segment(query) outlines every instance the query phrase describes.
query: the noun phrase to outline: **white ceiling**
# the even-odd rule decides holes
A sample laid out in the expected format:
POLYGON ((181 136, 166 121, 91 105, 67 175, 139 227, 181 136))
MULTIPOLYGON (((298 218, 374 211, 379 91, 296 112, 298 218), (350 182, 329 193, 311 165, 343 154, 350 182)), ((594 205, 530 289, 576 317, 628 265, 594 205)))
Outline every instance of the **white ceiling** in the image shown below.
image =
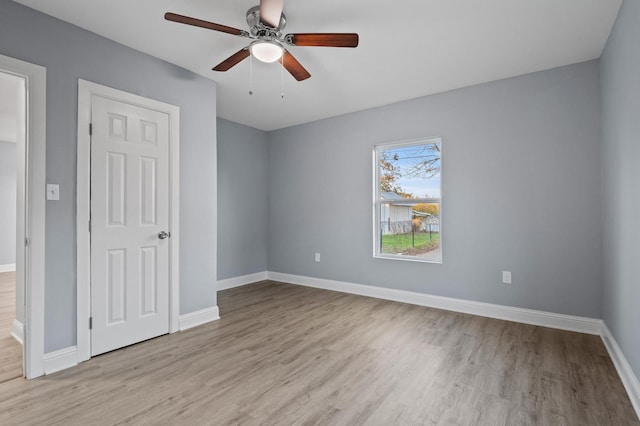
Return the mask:
POLYGON ((599 58, 623 0, 397 0, 393 2, 378 0, 285 0, 285 12, 288 22, 285 32, 358 32, 361 44, 357 49, 339 48, 293 47, 289 49, 313 76, 308 81, 296 82, 287 72, 284 77, 285 99, 280 98, 281 70, 278 64, 262 64, 254 60, 253 96, 249 95, 249 59, 225 73, 213 72, 211 68, 247 44, 248 40, 227 34, 165 21, 162 16, 169 11, 247 30, 245 12, 259 0, 55 0, 14 0, 126 45, 181 66, 218 82, 218 112, 221 117, 264 130, 271 130, 453 89, 599 58))

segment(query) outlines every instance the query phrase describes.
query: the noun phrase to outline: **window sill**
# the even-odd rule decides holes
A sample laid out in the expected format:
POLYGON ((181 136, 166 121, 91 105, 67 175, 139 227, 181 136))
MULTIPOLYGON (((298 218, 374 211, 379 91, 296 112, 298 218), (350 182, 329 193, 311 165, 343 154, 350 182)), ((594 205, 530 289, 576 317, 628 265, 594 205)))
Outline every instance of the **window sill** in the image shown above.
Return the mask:
POLYGON ((402 255, 380 254, 376 254, 373 256, 375 259, 396 260, 414 262, 422 263, 437 264, 441 264, 443 263, 442 259, 430 259, 426 258, 424 259, 419 257, 413 256, 402 255))

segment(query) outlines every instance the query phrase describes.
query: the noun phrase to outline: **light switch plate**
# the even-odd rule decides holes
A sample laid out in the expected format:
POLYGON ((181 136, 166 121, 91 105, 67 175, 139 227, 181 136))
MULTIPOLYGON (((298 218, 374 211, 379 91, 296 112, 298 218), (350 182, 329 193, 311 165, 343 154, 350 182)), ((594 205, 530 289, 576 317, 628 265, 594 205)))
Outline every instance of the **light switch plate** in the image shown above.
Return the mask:
POLYGON ((59 184, 47 184, 46 190, 47 194, 46 199, 49 200, 56 201, 60 199, 59 184))

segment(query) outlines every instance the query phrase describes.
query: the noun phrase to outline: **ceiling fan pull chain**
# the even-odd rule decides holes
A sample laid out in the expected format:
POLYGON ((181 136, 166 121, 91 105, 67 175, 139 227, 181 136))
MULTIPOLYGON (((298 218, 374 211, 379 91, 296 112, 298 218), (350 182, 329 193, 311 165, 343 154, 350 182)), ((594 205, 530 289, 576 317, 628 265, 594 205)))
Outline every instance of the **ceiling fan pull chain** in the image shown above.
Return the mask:
POLYGON ((280 62, 281 64, 281 98, 284 99, 284 58, 282 57, 280 62))
POLYGON ((250 86, 249 95, 253 95, 253 55, 250 55, 249 60, 250 58, 249 65, 250 63, 249 69, 250 67, 250 86))

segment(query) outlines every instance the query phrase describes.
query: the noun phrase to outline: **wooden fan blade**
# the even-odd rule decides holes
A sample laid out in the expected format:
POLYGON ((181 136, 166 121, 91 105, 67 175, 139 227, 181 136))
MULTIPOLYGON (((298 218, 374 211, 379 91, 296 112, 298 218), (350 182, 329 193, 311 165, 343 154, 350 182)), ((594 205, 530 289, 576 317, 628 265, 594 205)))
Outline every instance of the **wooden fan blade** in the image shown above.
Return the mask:
POLYGON ((311 77, 310 73, 299 63, 291 53, 285 50, 281 60, 283 65, 292 76, 298 81, 302 81, 311 77))
POLYGON ((357 33, 301 33, 299 34, 289 34, 285 37, 287 41, 296 46, 309 46, 332 47, 350 47, 354 48, 358 46, 359 41, 359 37, 357 33))
POLYGON ((228 70, 239 63, 250 55, 250 52, 248 48, 243 48, 213 68, 214 71, 218 71, 223 72, 228 70))
POLYGON ((278 28, 279 26, 282 13, 283 9, 283 0, 260 0, 260 19, 262 23, 267 25, 273 28, 278 28))
POLYGON ((165 14, 165 19, 171 21, 217 31, 239 36, 246 36, 247 32, 239 29, 202 20, 169 12, 165 14))

